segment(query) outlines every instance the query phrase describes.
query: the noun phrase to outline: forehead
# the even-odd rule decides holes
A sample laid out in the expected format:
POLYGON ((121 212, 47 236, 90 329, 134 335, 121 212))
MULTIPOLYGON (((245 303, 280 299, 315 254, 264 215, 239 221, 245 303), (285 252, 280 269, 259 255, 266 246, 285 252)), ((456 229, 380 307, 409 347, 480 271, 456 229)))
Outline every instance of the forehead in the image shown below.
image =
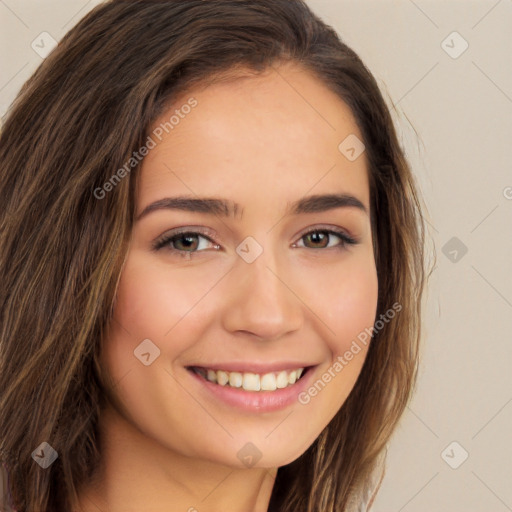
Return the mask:
POLYGON ((164 193, 173 194, 232 196, 237 202, 259 198, 269 202, 273 196, 277 202, 311 193, 340 192, 355 193, 368 208, 369 195, 366 157, 364 153, 354 161, 347 159, 338 146, 348 137, 356 137, 362 141, 362 136, 349 107, 321 81, 304 69, 295 65, 282 65, 259 75, 245 76, 189 90, 175 99, 171 107, 158 118, 150 129, 150 135, 156 144, 144 160, 141 172, 139 202, 144 203, 159 199, 164 193))

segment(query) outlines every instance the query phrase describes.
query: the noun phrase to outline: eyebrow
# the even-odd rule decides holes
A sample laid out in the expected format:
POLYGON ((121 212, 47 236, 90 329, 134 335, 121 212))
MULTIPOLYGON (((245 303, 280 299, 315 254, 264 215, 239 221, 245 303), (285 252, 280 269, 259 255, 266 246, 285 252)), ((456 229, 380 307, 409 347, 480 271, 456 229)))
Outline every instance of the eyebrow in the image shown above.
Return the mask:
MULTIPOLYGON (((236 216, 241 209, 239 204, 230 200, 219 198, 201 198, 189 196, 181 196, 177 197, 167 197, 154 202, 145 207, 136 219, 137 222, 152 212, 160 210, 177 210, 198 213, 202 213, 227 217, 231 215, 236 216)), ((307 196, 291 203, 288 203, 286 213, 288 215, 294 215, 324 212, 339 208, 355 208, 368 215, 368 211, 366 207, 359 199, 352 195, 348 194, 327 194, 325 195, 315 195, 307 196)))

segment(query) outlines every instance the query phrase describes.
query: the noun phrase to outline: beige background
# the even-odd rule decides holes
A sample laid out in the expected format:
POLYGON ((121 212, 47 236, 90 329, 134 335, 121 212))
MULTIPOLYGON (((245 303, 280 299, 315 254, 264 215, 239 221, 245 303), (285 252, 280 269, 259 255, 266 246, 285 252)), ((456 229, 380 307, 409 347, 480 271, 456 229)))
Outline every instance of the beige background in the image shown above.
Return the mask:
MULTIPOLYGON (((430 213, 429 223, 437 254, 437 265, 431 280, 427 303, 423 359, 416 393, 390 445, 387 474, 374 508, 375 512, 501 512, 512 511, 512 371, 512 279, 510 270, 512 257, 512 0, 446 1, 423 0, 373 1, 309 0, 312 9, 337 29, 343 39, 360 55, 379 81, 389 105, 395 103, 397 128, 419 180, 430 213), (470 455, 456 470, 447 465, 460 463, 464 449, 470 455), (465 40, 469 46, 460 56, 465 40), (446 38, 456 30, 460 35, 446 38)), ((99 1, 0 0, 0 115, 4 115, 21 86, 43 59, 30 46, 43 31, 58 40, 99 1)))

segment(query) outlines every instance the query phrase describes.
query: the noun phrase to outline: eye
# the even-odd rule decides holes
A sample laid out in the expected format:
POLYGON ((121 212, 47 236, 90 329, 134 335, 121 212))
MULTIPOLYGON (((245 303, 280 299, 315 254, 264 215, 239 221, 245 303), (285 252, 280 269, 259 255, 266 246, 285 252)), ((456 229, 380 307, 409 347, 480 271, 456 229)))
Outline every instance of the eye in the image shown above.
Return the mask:
MULTIPOLYGON (((182 256, 191 255, 195 252, 201 252, 207 248, 210 243, 213 249, 220 249, 220 245, 216 244, 206 233, 191 230, 189 228, 179 230, 175 230, 172 232, 164 235, 155 241, 152 248, 155 252, 163 249, 182 256), (201 243, 201 239, 204 241, 201 243)), ((209 231, 208 230, 209 235, 214 234, 209 231)))
MULTIPOLYGON (((219 250, 220 246, 213 241, 211 237, 215 237, 215 233, 209 230, 201 231, 194 231, 189 227, 187 228, 179 228, 164 235, 155 241, 152 247, 153 251, 165 250, 186 257, 191 258, 194 253, 203 251, 209 248, 219 250)), ((294 244, 293 247, 301 247, 313 249, 343 249, 350 245, 354 245, 359 242, 341 230, 318 228, 309 231, 305 233, 300 237, 300 241, 305 239, 311 241, 312 247, 294 244), (332 245, 331 240, 334 236, 339 242, 332 245)))
POLYGON ((348 245, 354 245, 358 243, 355 239, 351 237, 341 230, 337 230, 332 228, 328 229, 319 228, 311 230, 301 236, 300 240, 306 239, 311 241, 314 247, 298 246, 314 249, 328 249, 332 248, 337 249, 344 249, 348 245), (329 245, 333 236, 337 238, 341 242, 333 245, 329 245))

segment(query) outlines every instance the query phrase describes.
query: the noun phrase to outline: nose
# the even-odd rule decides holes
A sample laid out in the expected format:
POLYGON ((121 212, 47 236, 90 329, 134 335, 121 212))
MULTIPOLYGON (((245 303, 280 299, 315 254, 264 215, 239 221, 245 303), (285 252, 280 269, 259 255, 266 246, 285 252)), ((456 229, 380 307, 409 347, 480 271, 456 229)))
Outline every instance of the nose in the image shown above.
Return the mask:
POLYGON ((223 304, 222 319, 223 328, 231 333, 245 332, 266 340, 274 340, 299 329, 303 323, 303 315, 302 302, 293 289, 293 284, 288 273, 284 273, 276 267, 276 259, 268 257, 267 249, 252 263, 248 263, 241 258, 235 263, 236 267, 230 272, 225 293, 226 300, 223 304))

